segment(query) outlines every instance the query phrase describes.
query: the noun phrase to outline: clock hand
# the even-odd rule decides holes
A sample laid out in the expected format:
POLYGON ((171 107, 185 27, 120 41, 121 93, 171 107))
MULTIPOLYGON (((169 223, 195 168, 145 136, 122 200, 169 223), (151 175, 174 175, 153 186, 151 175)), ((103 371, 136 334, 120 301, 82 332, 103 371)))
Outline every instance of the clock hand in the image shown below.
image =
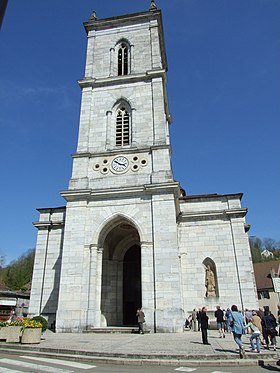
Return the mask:
POLYGON ((121 166, 125 166, 125 164, 123 163, 121 163, 117 161, 114 162, 121 166))

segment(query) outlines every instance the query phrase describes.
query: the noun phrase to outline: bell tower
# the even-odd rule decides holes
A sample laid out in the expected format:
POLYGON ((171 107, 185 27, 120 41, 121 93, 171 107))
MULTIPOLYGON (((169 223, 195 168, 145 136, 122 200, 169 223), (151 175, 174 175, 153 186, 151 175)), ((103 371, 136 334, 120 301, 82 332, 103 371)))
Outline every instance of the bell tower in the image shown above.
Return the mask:
MULTIPOLYGON (((152 330, 170 330, 181 328, 182 323, 176 219, 178 212, 179 185, 173 179, 170 158, 169 125, 171 121, 166 91, 167 62, 164 41, 161 13, 153 1, 149 11, 98 20, 95 11, 84 25, 88 40, 85 73, 85 77, 79 81, 82 92, 80 122, 77 151, 73 156, 73 170, 68 190, 61 193, 67 202, 62 268, 70 269, 69 258, 76 251, 76 258, 86 255, 90 263, 85 281, 96 291, 83 295, 87 307, 85 320, 81 321, 81 328, 91 326, 121 325, 134 318, 136 308, 142 305, 147 316, 147 325, 152 330), (114 282, 130 273, 129 267, 134 265, 139 273, 138 279, 114 282), (138 258, 140 263, 125 264, 128 258, 138 258), (135 289, 127 289, 127 283, 135 282, 135 289), (132 246, 135 253, 128 253, 132 246), (140 294, 137 299, 132 294, 140 294), (116 309, 116 316, 111 310, 116 309)), ((68 323, 65 319, 65 296, 69 291, 67 270, 62 270, 58 307, 57 328, 65 329, 68 323)), ((82 306, 76 305, 79 312, 82 306)))
POLYGON ((171 119, 169 112, 166 91, 166 79, 167 65, 163 35, 161 14, 152 1, 151 11, 147 12, 115 17, 107 19, 98 19, 94 11, 89 20, 84 23, 88 39, 85 76, 79 83, 82 91, 82 97, 79 134, 77 152, 73 156, 73 171, 68 191, 62 194, 68 199, 72 193, 91 190, 140 187, 139 186, 173 182, 170 160, 169 126, 171 119))
POLYGON ((137 325, 136 313, 137 307, 143 307, 146 317, 146 328, 153 332, 181 331, 184 318, 182 307, 177 229, 177 220, 179 213, 179 184, 173 180, 170 157, 169 126, 171 122, 166 91, 166 80, 167 66, 161 12, 152 0, 149 11, 102 19, 98 19, 95 11, 84 25, 88 40, 84 78, 79 81, 82 94, 77 150, 73 157, 73 168, 68 190, 61 192, 67 203, 65 210, 40 210, 40 221, 35 224, 39 230, 34 274, 38 281, 34 282, 31 306, 31 313, 46 314, 56 321, 56 331, 80 331, 91 328, 137 325), (60 277, 52 273, 52 267, 60 277))

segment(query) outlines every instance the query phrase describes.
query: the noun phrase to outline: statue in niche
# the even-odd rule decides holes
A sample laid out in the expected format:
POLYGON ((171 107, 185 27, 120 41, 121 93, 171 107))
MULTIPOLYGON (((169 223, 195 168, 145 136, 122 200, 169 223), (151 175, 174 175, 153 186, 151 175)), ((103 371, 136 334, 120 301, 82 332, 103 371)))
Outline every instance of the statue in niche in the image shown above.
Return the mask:
POLYGON ((215 297, 216 295, 216 290, 215 277, 213 272, 209 265, 207 265, 205 273, 205 282, 206 292, 205 296, 208 297, 215 297))

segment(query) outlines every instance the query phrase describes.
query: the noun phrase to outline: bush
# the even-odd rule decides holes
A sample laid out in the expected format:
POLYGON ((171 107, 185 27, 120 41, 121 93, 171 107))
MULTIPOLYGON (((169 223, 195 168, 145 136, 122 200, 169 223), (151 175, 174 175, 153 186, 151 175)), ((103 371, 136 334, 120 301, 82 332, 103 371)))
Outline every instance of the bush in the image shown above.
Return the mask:
POLYGON ((40 316, 35 316, 31 319, 33 320, 41 323, 42 325, 42 332, 46 331, 48 326, 48 322, 44 317, 40 316))

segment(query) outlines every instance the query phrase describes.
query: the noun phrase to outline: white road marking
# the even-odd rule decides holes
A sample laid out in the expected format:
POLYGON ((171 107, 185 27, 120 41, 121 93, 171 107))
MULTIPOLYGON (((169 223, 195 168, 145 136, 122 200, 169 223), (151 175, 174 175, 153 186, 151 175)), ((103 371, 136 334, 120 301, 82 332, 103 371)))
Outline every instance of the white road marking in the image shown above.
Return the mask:
POLYGON ((84 369, 88 369, 95 368, 96 366, 83 363, 79 363, 74 361, 69 361, 57 359, 48 358, 44 358, 28 356, 20 356, 20 358, 35 360, 38 360, 42 362, 51 363, 59 365, 69 366, 75 368, 84 369))
POLYGON ((0 359, 0 362, 14 366, 19 366, 23 368, 29 368, 33 370, 31 371, 38 369, 36 370, 41 370, 46 372, 55 373, 75 373, 74 371, 70 370, 66 370, 55 367, 51 367, 43 365, 38 364, 34 364, 21 361, 19 361, 11 359, 0 359))
POLYGON ((227 371, 228 372, 222 371, 214 371, 209 373, 231 373, 227 371))
POLYGON ((175 369, 177 371, 188 372, 192 372, 198 369, 194 368, 184 367, 180 367, 175 369))
POLYGON ((15 370, 7 368, 0 367, 0 373, 22 373, 22 371, 15 370))

